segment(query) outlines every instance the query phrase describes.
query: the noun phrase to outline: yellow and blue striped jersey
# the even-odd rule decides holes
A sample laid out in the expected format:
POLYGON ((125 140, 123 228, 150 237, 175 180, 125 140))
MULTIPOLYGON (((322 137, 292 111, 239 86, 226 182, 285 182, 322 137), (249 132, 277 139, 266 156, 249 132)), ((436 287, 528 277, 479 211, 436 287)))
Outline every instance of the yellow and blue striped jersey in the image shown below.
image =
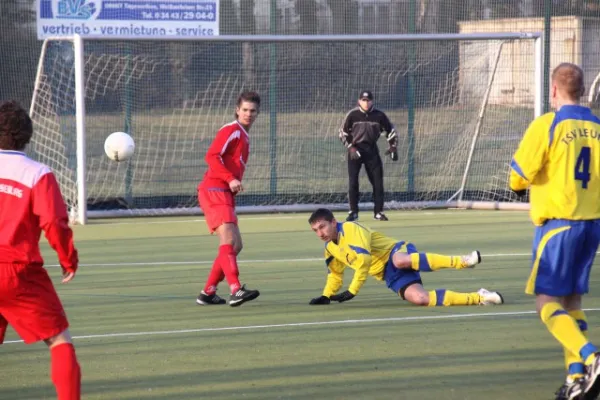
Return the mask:
POLYGON ((530 215, 534 224, 539 226, 549 219, 587 220, 600 218, 600 119, 593 114, 589 108, 577 105, 564 105, 558 111, 545 114, 535 119, 528 128, 511 162, 510 189, 518 191, 530 187, 530 215))
POLYGON ((349 267, 355 270, 353 279, 348 289, 353 294, 357 294, 369 275, 378 280, 383 280, 385 268, 391 251, 398 241, 363 226, 355 222, 346 222, 337 224, 338 232, 338 244, 330 241, 325 244, 325 258, 329 273, 323 295, 329 297, 338 292, 342 286, 344 270, 349 267))

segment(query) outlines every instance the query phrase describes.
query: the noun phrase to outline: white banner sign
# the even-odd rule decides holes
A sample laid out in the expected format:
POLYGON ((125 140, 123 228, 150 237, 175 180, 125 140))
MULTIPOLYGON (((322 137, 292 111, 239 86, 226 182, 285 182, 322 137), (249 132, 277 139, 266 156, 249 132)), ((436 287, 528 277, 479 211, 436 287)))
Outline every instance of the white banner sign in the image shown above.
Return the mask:
POLYGON ((215 36, 219 34, 219 0, 55 0, 38 0, 37 21, 38 38, 75 35, 114 38, 174 38, 215 36))

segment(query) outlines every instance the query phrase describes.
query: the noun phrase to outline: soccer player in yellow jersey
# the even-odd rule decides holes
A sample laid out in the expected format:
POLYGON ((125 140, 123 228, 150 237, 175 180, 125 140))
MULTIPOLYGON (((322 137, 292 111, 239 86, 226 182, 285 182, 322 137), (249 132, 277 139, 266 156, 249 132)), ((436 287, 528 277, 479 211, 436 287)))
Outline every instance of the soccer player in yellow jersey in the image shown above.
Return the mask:
POLYGON ((309 224, 318 237, 325 242, 325 260, 329 273, 322 295, 309 301, 311 305, 328 304, 332 301, 345 302, 355 297, 369 275, 378 280, 384 280, 388 288, 409 302, 418 305, 427 306, 478 305, 503 304, 503 298, 499 293, 481 289, 477 292, 459 293, 444 289, 427 291, 423 288, 420 273, 434 271, 443 268, 465 269, 473 267, 482 261, 479 252, 475 251, 465 256, 447 256, 430 253, 420 253, 413 244, 388 237, 355 222, 338 223, 329 209, 316 209, 309 219, 309 224), (337 294, 343 283, 343 275, 347 266, 355 271, 353 279, 346 291, 337 294))
POLYGON ((554 69, 551 79, 551 94, 552 104, 556 111, 545 114, 535 119, 528 128, 511 163, 510 188, 521 195, 529 187, 531 219, 536 226, 533 243, 533 262, 530 276, 526 286, 526 293, 536 295, 536 309, 551 334, 564 346, 567 379, 556 394, 556 399, 596 399, 600 391, 600 359, 597 348, 586 338, 587 325, 586 316, 582 309, 582 296, 588 292, 589 275, 600 241, 600 119, 593 114, 589 108, 579 105, 579 99, 584 94, 583 71, 578 66, 564 62, 554 69))

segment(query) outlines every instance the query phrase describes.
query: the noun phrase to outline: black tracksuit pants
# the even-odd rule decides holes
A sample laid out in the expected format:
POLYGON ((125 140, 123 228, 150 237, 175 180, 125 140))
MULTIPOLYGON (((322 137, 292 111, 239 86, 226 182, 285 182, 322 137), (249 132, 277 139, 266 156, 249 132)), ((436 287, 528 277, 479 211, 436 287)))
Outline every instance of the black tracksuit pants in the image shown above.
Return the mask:
POLYGON ((383 177, 383 164, 377 147, 376 147, 369 149, 358 148, 361 156, 358 160, 352 160, 348 156, 349 193, 348 191, 350 211, 358 214, 359 186, 359 176, 362 165, 364 164, 367 175, 373 189, 374 215, 383 211, 384 198, 383 177))

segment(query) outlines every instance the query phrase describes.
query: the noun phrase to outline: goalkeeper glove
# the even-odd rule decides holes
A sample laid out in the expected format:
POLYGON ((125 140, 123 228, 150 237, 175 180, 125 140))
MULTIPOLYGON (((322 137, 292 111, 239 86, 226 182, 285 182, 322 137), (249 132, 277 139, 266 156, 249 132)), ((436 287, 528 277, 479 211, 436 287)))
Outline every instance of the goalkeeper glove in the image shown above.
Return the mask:
POLYGON ((392 161, 397 161, 398 159, 397 148, 397 143, 398 139, 397 137, 397 133, 394 128, 392 130, 387 137, 388 145, 388 150, 386 151, 386 155, 389 155, 392 161))
POLYGON ((330 304, 330 298, 322 295, 322 296, 315 298, 311 299, 311 300, 309 303, 309 305, 325 305, 330 304))
POLYGON ((392 161, 396 161, 398 160, 398 156, 397 149, 395 146, 392 146, 390 145, 385 154, 390 156, 390 157, 392 161))
POLYGON ((356 296, 349 291, 347 290, 341 293, 333 296, 331 296, 331 300, 340 302, 340 303, 351 300, 351 299, 355 297, 356 296))
POLYGON ((349 153, 348 154, 350 159, 353 160, 359 160, 361 156, 358 150, 353 146, 352 146, 348 148, 349 153))

